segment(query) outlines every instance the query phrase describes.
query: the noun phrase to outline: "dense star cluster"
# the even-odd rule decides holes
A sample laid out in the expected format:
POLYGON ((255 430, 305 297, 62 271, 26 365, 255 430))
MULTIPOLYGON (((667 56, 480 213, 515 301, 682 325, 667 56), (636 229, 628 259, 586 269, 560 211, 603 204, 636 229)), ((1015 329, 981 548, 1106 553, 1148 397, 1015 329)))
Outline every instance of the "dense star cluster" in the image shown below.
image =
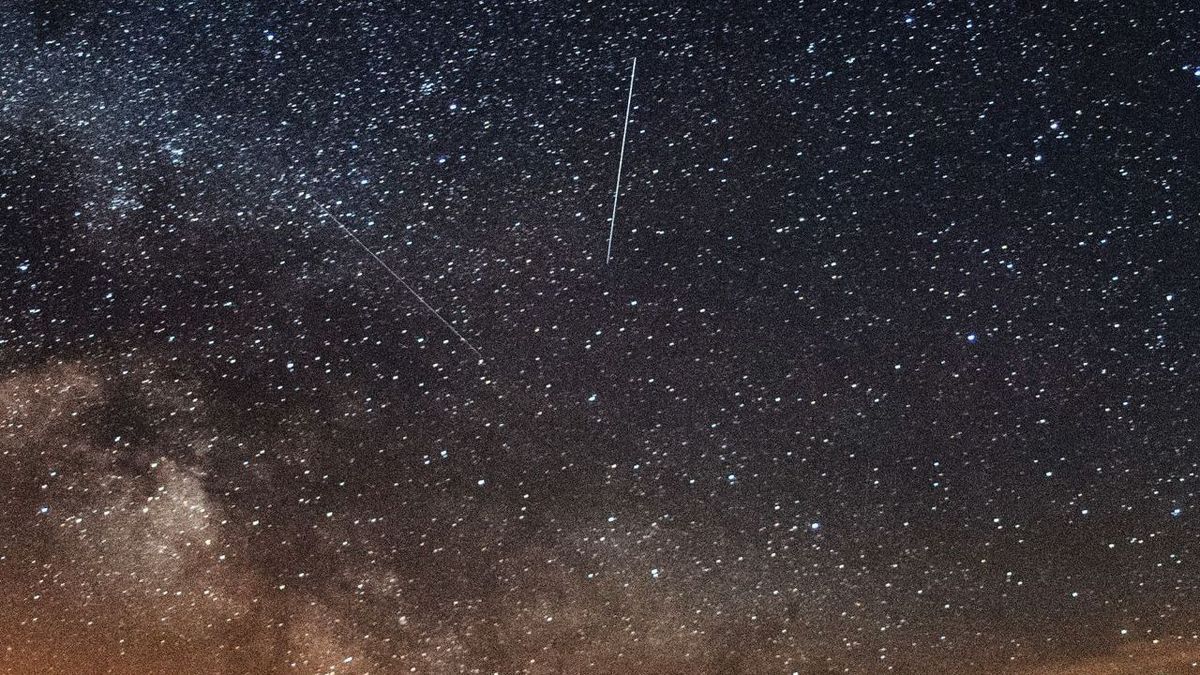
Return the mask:
POLYGON ((1087 3, 965 0, 871 7, 859 2, 396 2, 377 0, 11 0, 0 12, 0 672, 15 673, 978 673, 1176 672, 1200 665, 1200 408, 1200 184, 1200 7, 1191 2, 1087 3), (632 58, 638 62, 610 264, 605 257, 632 58))

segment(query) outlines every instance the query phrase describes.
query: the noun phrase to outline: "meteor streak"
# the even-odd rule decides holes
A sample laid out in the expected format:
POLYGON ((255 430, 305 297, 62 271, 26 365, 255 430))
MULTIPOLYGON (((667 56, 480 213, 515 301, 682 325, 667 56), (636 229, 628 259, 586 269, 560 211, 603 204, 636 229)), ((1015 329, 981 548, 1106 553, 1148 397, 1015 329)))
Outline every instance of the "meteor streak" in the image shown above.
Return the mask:
POLYGON ((620 188, 621 174, 626 143, 636 69, 636 57, 634 57, 631 69, 630 81, 625 119, 615 188, 612 212, 610 220, 610 229, 606 259, 606 266, 611 261, 613 237, 615 228, 615 222, 620 188))
POLYGON ((322 212, 329 217, 365 251, 410 293, 431 313, 441 321, 450 331, 482 360, 484 355, 475 347, 448 321, 434 308, 408 283, 369 248, 339 219, 318 201, 312 200, 322 212))

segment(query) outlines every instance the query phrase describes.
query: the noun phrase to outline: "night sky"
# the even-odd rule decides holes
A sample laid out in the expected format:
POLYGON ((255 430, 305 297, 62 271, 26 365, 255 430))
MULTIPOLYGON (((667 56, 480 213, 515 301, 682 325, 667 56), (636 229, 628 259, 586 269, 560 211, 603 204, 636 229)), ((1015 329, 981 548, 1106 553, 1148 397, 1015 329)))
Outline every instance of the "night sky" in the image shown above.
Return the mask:
POLYGON ((870 8, 859 2, 520 2, 9 0, 0 5, 0 664, 3 673, 995 673, 1183 672, 1200 665, 1200 320, 1200 141, 1200 7, 1191 2, 942 1, 870 8), (638 61, 611 255, 605 259, 632 60, 638 61))

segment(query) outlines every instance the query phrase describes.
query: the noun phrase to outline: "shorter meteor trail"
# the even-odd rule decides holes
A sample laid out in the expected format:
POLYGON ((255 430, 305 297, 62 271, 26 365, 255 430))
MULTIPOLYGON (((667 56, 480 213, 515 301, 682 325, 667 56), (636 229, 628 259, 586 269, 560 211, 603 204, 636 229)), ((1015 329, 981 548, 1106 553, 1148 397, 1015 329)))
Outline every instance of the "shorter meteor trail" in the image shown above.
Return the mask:
POLYGON ((314 199, 313 202, 323 213, 329 217, 365 251, 410 293, 431 313, 441 321, 453 334, 478 356, 481 361, 484 357, 481 352, 476 348, 448 321, 434 308, 411 286, 396 272, 368 247, 344 224, 318 201, 314 199))
POLYGON ((636 56, 632 63, 626 113, 616 181, 612 212, 610 220, 610 229, 606 259, 606 265, 611 262, 612 247, 619 194, 622 169, 626 143, 636 69, 636 56))

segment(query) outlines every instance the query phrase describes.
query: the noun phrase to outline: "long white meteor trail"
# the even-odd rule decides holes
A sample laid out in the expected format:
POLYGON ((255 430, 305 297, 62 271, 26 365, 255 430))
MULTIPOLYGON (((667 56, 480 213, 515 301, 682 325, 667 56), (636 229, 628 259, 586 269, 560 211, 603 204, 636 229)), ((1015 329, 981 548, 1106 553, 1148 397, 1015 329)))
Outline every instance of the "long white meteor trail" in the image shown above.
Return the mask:
POLYGON ((614 194, 612 213, 610 220, 610 229, 606 259, 606 266, 611 261, 612 247, 620 188, 621 175, 626 144, 627 135, 636 70, 636 57, 634 57, 631 69, 630 82, 627 101, 627 107, 622 138, 619 161, 614 194))
POLYGON ((319 202, 314 199, 313 201, 323 213, 329 217, 343 230, 365 251, 389 273, 430 312, 440 320, 450 331, 482 360, 484 356, 457 330, 411 286, 396 272, 369 248, 347 227, 332 213, 319 202))

